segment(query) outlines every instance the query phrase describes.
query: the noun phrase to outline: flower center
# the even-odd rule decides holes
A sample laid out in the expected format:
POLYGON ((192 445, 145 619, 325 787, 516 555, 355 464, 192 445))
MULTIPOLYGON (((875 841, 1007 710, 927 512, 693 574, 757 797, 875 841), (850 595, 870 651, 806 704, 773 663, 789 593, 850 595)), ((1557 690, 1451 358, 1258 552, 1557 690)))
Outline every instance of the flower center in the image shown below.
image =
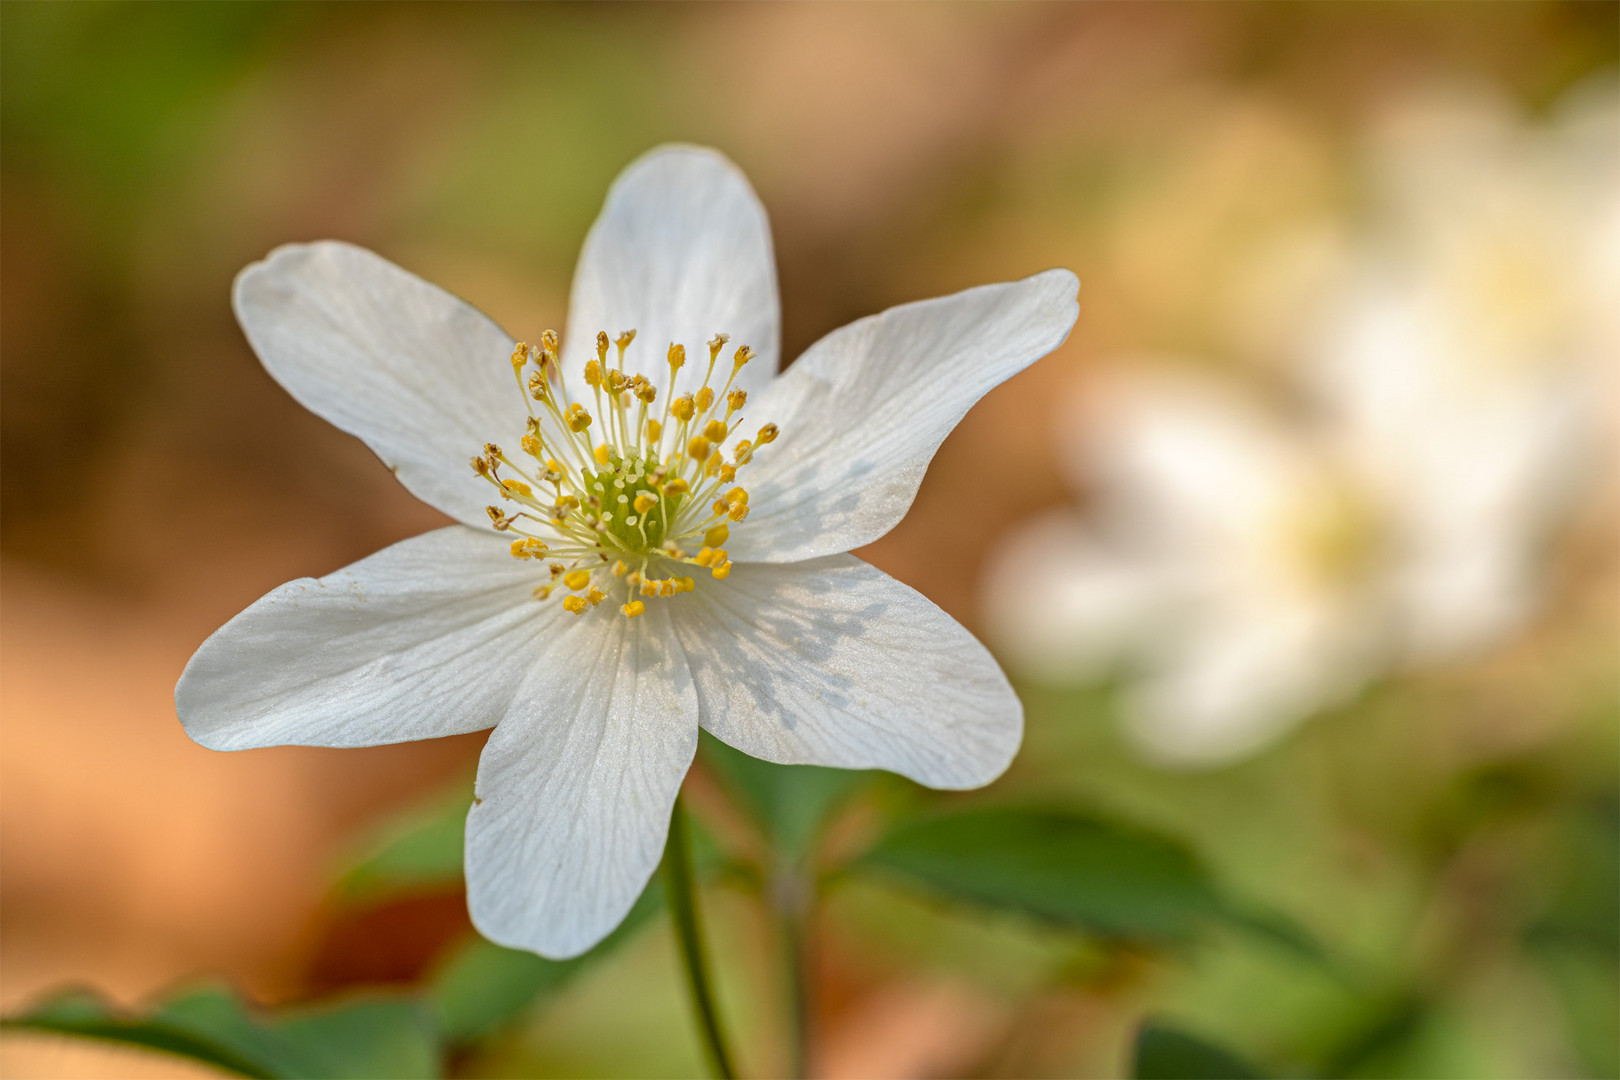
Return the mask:
POLYGON ((1352 589, 1362 582, 1379 557, 1385 537, 1374 509, 1347 485, 1335 485, 1316 492, 1296 506, 1288 533, 1295 571, 1299 577, 1314 586, 1335 589, 1352 589))
MULTIPOLYGON (((546 601, 561 585, 565 610, 579 615, 612 597, 628 618, 645 612, 645 600, 694 591, 693 566, 722 581, 732 566, 724 547, 732 526, 748 516, 748 491, 734 483, 757 449, 778 437, 775 424, 761 426, 753 440, 738 439, 728 462, 724 445, 740 428, 747 392, 731 383, 755 354, 747 344, 734 350, 730 373, 718 391, 711 387, 716 365, 729 336, 718 333, 709 343, 708 367, 700 390, 658 403, 659 389, 644 375, 626 373, 625 357, 636 331, 618 335, 615 362, 609 363, 610 340, 604 331, 596 336, 596 359, 587 362, 583 376, 596 413, 571 398, 558 361, 558 336, 548 329, 538 347, 518 342, 510 361, 529 414, 519 456, 510 457, 496 444, 488 443, 470 465, 498 491, 503 504, 486 507, 495 530, 513 533, 512 556, 546 563, 548 579, 534 590, 535 598, 546 601), (589 432, 600 416, 595 442, 589 432)), ((671 387, 686 359, 684 345, 670 344, 666 355, 671 387)))

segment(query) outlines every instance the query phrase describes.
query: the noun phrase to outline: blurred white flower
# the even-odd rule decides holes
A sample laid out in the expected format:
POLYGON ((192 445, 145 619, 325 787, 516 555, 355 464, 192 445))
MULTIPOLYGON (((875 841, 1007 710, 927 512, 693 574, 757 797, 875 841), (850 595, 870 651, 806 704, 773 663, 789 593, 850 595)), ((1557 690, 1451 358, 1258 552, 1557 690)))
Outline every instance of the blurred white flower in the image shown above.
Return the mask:
POLYGON ((354 747, 495 729, 483 751, 467 831, 466 871, 472 920, 491 940, 561 958, 585 951, 621 920, 659 862, 675 797, 695 753, 699 728, 767 761, 892 770, 934 787, 985 785, 1006 767, 1021 740, 1022 709, 992 657, 970 634, 922 596, 845 552, 885 534, 905 513, 936 448, 979 396, 1063 342, 1076 315, 1076 278, 1064 269, 892 309, 829 334, 778 375, 778 301, 768 221, 746 179, 717 152, 675 146, 650 153, 620 176, 586 241, 574 282, 566 342, 519 345, 475 309, 369 252, 334 242, 284 247, 238 276, 234 310, 269 372, 308 408, 364 440, 410 490, 461 523, 405 541, 321 579, 298 579, 271 592, 206 640, 176 686, 177 711, 192 738, 217 750, 285 744, 354 747), (724 455, 746 412, 773 421, 724 455))
POLYGON ((1620 305, 1620 176, 1614 96, 1577 99, 1553 125, 1530 128, 1481 103, 1416 105, 1391 118, 1374 147, 1380 219, 1294 371, 1283 408, 1247 399, 1239 390, 1165 367, 1108 379, 1064 418, 1064 438, 1090 513, 1054 512, 1008 540, 989 569, 984 596, 992 637, 1012 665, 1049 681, 1085 681, 1124 666, 1123 706, 1130 732, 1147 755, 1167 764, 1211 766, 1252 752, 1313 711, 1343 699, 1381 672, 1468 655, 1503 641, 1532 614, 1540 597, 1548 532, 1606 460, 1601 429, 1609 422, 1620 305))

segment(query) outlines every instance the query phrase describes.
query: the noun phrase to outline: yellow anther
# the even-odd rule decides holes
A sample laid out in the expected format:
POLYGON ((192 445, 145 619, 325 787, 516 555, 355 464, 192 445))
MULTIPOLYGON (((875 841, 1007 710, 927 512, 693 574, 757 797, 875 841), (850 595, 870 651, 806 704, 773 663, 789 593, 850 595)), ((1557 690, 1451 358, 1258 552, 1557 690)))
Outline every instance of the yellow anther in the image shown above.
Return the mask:
POLYGON ((575 595, 564 597, 562 604, 565 610, 572 614, 578 615, 583 613, 587 608, 587 601, 583 597, 575 595))
POLYGON ((501 483, 502 488, 506 492, 528 498, 533 498, 532 489, 525 482, 514 479, 504 479, 501 483))
POLYGON ((548 585, 541 585, 532 590, 532 594, 536 600, 546 600, 552 592, 552 586, 548 585))
POLYGON ((727 502, 734 504, 747 504, 749 500, 748 492, 743 487, 735 487, 725 497, 727 502))
POLYGON ((683 478, 678 477, 665 484, 663 491, 666 496, 674 497, 685 494, 690 491, 690 484, 683 478))
POLYGON ((746 503, 739 503, 733 505, 728 513, 729 518, 734 522, 742 522, 748 516, 750 509, 746 503))
POLYGON ((682 576, 673 579, 675 586, 675 591, 681 593, 692 592, 695 588, 695 582, 693 578, 689 576, 682 576))
POLYGON ((712 511, 719 516, 728 513, 732 505, 724 499, 717 499, 711 506, 712 511))
POLYGON ((711 569, 711 576, 716 580, 723 580, 728 577, 731 570, 731 563, 728 561, 719 565, 715 566, 711 569))
POLYGON ((594 388, 602 386, 603 376, 603 364, 597 360, 591 360, 586 363, 584 371, 584 379, 587 385, 594 388))
POLYGON ((548 564, 548 571, 553 581, 561 575, 566 568, 561 562, 553 561, 548 564))
POLYGON ((611 452, 609 446, 605 443, 598 445, 593 452, 594 459, 600 464, 605 465, 609 462, 611 452))
POLYGON ((642 402, 650 404, 656 399, 657 393, 657 387, 643 379, 640 382, 635 388, 635 394, 642 402))
POLYGON ((734 368, 739 369, 741 368, 757 355, 753 349, 745 343, 737 348, 734 354, 734 368))
POLYGON ((693 396, 689 394, 684 394, 674 400, 671 406, 671 410, 678 420, 683 422, 691 420, 695 413, 693 396))
POLYGON ((613 576, 618 577, 622 577, 628 570, 627 564, 622 560, 617 560, 613 565, 610 570, 613 576))
POLYGON ((554 503, 553 512, 559 516, 563 516, 580 505, 578 498, 572 495, 563 495, 554 503))
POLYGON ((710 441, 702 436, 697 436, 688 441, 686 450, 689 457, 695 461, 702 462, 710 455, 710 441))
POLYGON ((519 558, 540 558, 545 555, 548 549, 545 543, 536 538, 530 537, 512 541, 510 548, 512 556, 519 558))
POLYGON ((715 419, 709 421, 703 428, 702 434, 712 442, 718 442, 724 439, 728 433, 726 424, 720 420, 715 419))
POLYGON ((747 400, 747 391, 740 388, 732 390, 728 393, 727 398, 728 412, 734 412, 743 408, 747 400))
POLYGON ((646 423, 646 431, 649 442, 656 442, 661 438, 662 430, 662 425, 658 420, 649 418, 646 423))
POLYGON ((629 618, 633 618, 645 612, 645 604, 641 601, 637 600, 633 600, 623 605, 620 610, 629 618))
POLYGON ((615 344, 621 356, 626 348, 632 343, 638 332, 634 329, 630 329, 621 332, 615 339, 615 344))
POLYGON ((586 587, 590 581, 590 572, 583 569, 577 569, 568 572, 563 577, 563 581, 567 588, 576 592, 586 587))
POLYGON ((726 550, 717 547, 713 552, 710 564, 711 568, 720 566, 729 562, 729 556, 726 550))
POLYGON ((473 470, 480 476, 487 476, 489 473, 489 464, 484 457, 480 456, 470 459, 470 464, 473 470))
POLYGON ((584 432, 591 424, 592 420, 590 414, 577 402, 570 405, 564 415, 565 421, 570 430, 576 433, 584 432))
POLYGON ((729 335, 724 333, 718 333, 707 343, 710 353, 710 359, 711 367, 720 351, 729 340, 729 335))
POLYGON ((640 582, 639 589, 640 594, 644 596, 657 597, 659 590, 659 584, 656 580, 644 579, 640 582))
POLYGON ((520 445, 524 451, 537 459, 542 455, 544 448, 540 438, 532 434, 526 434, 521 438, 520 445))
POLYGON ((779 430, 776 424, 772 423, 767 423, 760 428, 756 438, 756 445, 765 445, 775 440, 779 434, 779 430))
POLYGON ((548 470, 559 474, 566 472, 565 468, 559 461, 554 458, 547 458, 546 465, 548 470))
POLYGON ((526 365, 528 353, 528 346, 524 343, 518 341, 511 356, 511 362, 515 373, 521 373, 521 369, 526 365))
POLYGON ((713 390, 707 386, 703 386, 697 392, 694 399, 697 407, 699 411, 706 412, 712 406, 715 395, 713 390))
POLYGON ((605 594, 599 588, 592 586, 587 593, 586 598, 590 606, 594 607, 600 604, 605 598, 605 594))
POLYGON ((704 546, 694 557, 694 561, 697 565, 707 568, 714 562, 716 553, 715 549, 709 546, 704 546))
POLYGON ((667 361, 672 373, 677 371, 685 364, 686 356, 684 345, 677 343, 670 343, 667 353, 667 361))
POLYGON ((616 396, 622 393, 630 381, 629 377, 615 369, 610 369, 605 373, 604 380, 605 385, 610 395, 616 396))
POLYGON ((723 463, 723 459, 719 453, 714 453, 708 460, 704 466, 702 472, 705 477, 713 476, 718 473, 723 463))
POLYGON ((559 346, 559 340, 558 336, 554 330, 548 329, 541 334, 541 347, 554 358, 557 353, 559 346))
POLYGON ((729 528, 726 524, 722 523, 709 528, 704 534, 704 544, 710 548, 717 548, 724 544, 729 537, 729 528))
POLYGON ((501 449, 497 444, 491 443, 485 443, 484 448, 485 456, 493 462, 503 457, 503 453, 501 449))
POLYGON ((633 506, 638 514, 644 514, 653 508, 658 505, 659 500, 643 491, 636 496, 633 502, 633 506))
POLYGON ((719 475, 722 483, 730 483, 734 481, 736 476, 737 470, 735 466, 728 464, 723 464, 719 470, 719 475))
POLYGON ((600 362, 605 364, 607 351, 609 346, 609 339, 605 331, 599 330, 595 338, 595 344, 597 357, 600 362))
POLYGON ((486 506, 486 512, 491 519, 492 527, 498 530, 504 530, 510 527, 513 518, 507 517, 497 506, 486 506))
POLYGON ((542 401, 546 399, 549 393, 549 385, 544 374, 540 372, 535 372, 530 375, 527 384, 531 397, 538 401, 542 401))
POLYGON ((671 597, 675 594, 676 588, 675 583, 673 579, 665 579, 659 583, 658 593, 660 597, 666 598, 671 597))

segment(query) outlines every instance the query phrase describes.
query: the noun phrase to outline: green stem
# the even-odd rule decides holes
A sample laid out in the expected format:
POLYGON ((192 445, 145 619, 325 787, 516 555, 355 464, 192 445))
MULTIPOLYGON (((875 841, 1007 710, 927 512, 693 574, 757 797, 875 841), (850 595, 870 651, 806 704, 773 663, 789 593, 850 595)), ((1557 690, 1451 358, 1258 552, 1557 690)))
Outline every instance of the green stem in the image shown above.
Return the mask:
POLYGON ((775 898, 779 916, 786 962, 787 988, 791 1018, 790 1075, 796 1080, 802 1080, 809 1076, 810 1062, 811 994, 806 936, 808 916, 807 885, 801 872, 797 867, 784 870, 776 880, 775 898))
POLYGON ((664 885, 705 1050, 714 1073, 722 1080, 733 1080, 736 1074, 721 1031, 702 946, 701 931, 684 804, 678 796, 672 814, 663 867, 664 885))

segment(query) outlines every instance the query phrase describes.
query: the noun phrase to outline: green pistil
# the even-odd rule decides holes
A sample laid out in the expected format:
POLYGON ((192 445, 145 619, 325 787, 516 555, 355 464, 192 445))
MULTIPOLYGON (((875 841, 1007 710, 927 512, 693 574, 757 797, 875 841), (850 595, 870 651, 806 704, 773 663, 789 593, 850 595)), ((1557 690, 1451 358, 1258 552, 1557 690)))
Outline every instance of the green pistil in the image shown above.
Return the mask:
POLYGON ((669 521, 677 514, 682 496, 661 497, 651 484, 650 474, 656 467, 656 458, 623 460, 612 454, 602 471, 586 474, 586 491, 601 500, 601 518, 613 538, 628 551, 642 553, 658 548, 665 538, 669 521), (638 513, 634 505, 637 495, 645 493, 659 501, 644 514, 638 513))

